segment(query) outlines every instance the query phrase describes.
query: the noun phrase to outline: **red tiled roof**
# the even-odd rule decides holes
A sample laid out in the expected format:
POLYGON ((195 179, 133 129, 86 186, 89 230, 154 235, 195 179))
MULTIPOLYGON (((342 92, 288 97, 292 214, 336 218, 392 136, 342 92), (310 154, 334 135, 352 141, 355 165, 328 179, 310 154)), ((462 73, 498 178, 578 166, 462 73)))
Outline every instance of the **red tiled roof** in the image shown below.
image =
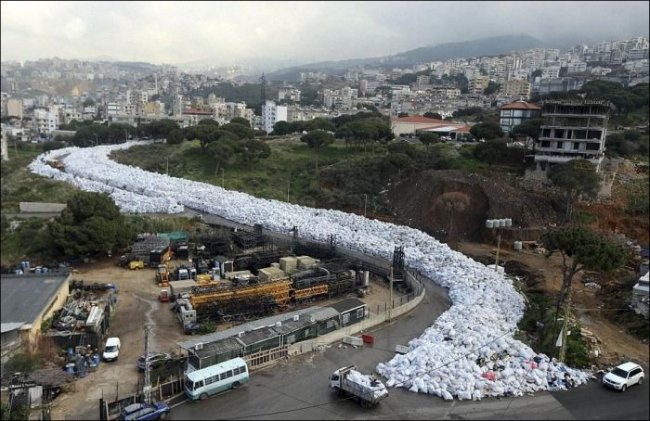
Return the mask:
POLYGON ((506 109, 506 110, 510 109, 523 110, 541 110, 541 107, 537 106, 536 104, 528 103, 524 101, 515 101, 513 102, 505 105, 500 108, 502 109, 506 109))
POLYGON ((442 120, 435 119, 422 116, 410 116, 408 117, 404 117, 396 118, 392 119, 393 122, 414 123, 422 123, 439 124, 443 124, 447 123, 442 120))
POLYGON ((212 115, 213 113, 209 111, 202 110, 196 109, 188 109, 184 111, 183 110, 183 114, 187 114, 206 115, 212 115))

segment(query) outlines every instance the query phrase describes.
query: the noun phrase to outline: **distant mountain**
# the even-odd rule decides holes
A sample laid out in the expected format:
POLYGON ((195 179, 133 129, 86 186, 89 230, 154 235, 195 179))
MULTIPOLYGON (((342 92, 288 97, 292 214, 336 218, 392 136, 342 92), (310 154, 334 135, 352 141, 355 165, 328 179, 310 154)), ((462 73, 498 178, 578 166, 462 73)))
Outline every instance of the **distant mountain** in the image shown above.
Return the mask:
POLYGON ((441 44, 433 46, 422 47, 389 56, 370 58, 319 62, 282 69, 268 75, 269 79, 276 80, 280 79, 295 80, 299 72, 308 71, 333 71, 361 65, 410 66, 418 63, 447 60, 453 58, 464 58, 504 54, 514 50, 524 50, 543 46, 542 40, 522 34, 498 36, 475 40, 441 44))

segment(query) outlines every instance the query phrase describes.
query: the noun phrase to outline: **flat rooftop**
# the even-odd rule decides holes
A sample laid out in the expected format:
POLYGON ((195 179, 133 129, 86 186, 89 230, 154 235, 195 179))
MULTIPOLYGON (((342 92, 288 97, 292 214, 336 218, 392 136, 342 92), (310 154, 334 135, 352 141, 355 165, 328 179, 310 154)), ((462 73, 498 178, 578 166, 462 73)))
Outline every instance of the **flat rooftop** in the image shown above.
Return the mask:
POLYGON ((12 322, 33 323, 40 313, 50 305, 57 292, 67 279, 69 275, 55 275, 49 274, 21 275, 0 275, 0 319, 3 324, 12 322))

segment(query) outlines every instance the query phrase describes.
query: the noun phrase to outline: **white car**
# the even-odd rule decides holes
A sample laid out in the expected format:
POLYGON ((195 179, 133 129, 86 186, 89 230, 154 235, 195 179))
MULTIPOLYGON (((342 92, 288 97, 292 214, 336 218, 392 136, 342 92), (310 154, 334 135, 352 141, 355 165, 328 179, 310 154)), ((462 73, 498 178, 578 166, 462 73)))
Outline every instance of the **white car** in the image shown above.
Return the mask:
POLYGON ((627 362, 616 367, 603 377, 603 383, 604 385, 617 390, 624 391, 629 387, 636 384, 641 385, 644 380, 644 373, 643 368, 639 365, 631 362, 627 362))
POLYGON ((119 355, 119 351, 121 347, 121 343, 119 338, 115 337, 111 337, 107 339, 104 351, 102 355, 103 361, 112 361, 117 360, 119 355))

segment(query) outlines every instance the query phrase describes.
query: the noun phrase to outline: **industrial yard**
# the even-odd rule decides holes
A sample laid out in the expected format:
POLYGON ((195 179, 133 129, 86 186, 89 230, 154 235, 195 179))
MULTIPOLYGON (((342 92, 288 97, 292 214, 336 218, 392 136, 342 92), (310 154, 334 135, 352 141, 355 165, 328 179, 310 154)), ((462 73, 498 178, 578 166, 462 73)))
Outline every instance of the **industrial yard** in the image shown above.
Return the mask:
MULTIPOLYGON (((264 316, 281 317, 285 313, 308 311, 310 307, 324 308, 346 300, 362 301, 369 312, 383 311, 391 295, 386 279, 371 273, 358 278, 354 270, 342 268, 359 263, 336 257, 317 259, 313 257, 298 259, 281 250, 270 252, 276 245, 251 243, 242 243, 241 238, 256 237, 242 231, 235 235, 233 249, 242 252, 242 245, 249 246, 248 259, 243 259, 244 253, 240 253, 237 259, 223 261, 228 271, 210 274, 209 280, 204 276, 203 261, 197 258, 171 259, 163 264, 169 272, 169 280, 160 282, 159 268, 130 269, 119 265, 120 256, 108 258, 79 267, 71 278, 87 285, 112 283, 111 293, 116 289, 114 308, 105 336, 121 337, 122 347, 119 358, 116 362, 102 363, 92 372, 74 382, 71 391, 57 398, 52 405, 52 417, 63 418, 72 413, 95 415, 98 400, 103 397, 109 400, 136 392, 142 387, 142 375, 136 368, 136 359, 144 353, 144 324, 153 324, 149 339, 149 350, 177 355, 188 355, 179 344, 201 337, 186 333, 178 311, 170 311, 189 303, 197 309, 198 323, 207 321, 216 328, 216 335, 238 330, 264 316), (281 305, 273 305, 262 312, 257 305, 259 296, 264 296, 273 290, 281 305), (218 303, 226 296, 231 303, 233 295, 241 295, 237 309, 220 307, 218 303), (173 291, 170 302, 160 302, 161 288, 173 291), (193 283, 188 292, 178 293, 175 284, 193 283), (184 276, 183 268, 189 268, 188 276, 196 278, 177 281, 173 279, 184 276), (306 297, 303 289, 320 292, 306 297), (336 276, 336 268, 347 275, 336 276), (271 270, 256 268, 260 263, 271 270), (338 286, 339 290, 329 289, 329 285, 338 286), (286 276, 286 269, 295 276, 286 276), (236 263, 232 268, 225 262, 236 263), (331 273, 325 273, 327 267, 331 268, 331 273), (250 291, 260 292, 258 297, 250 291), (197 266, 202 267, 194 275, 197 266)), ((405 296, 394 286, 394 299, 405 296)), ((151 381, 154 386, 160 380, 153 371, 151 381)), ((226 230, 218 230, 222 235, 226 230)))

